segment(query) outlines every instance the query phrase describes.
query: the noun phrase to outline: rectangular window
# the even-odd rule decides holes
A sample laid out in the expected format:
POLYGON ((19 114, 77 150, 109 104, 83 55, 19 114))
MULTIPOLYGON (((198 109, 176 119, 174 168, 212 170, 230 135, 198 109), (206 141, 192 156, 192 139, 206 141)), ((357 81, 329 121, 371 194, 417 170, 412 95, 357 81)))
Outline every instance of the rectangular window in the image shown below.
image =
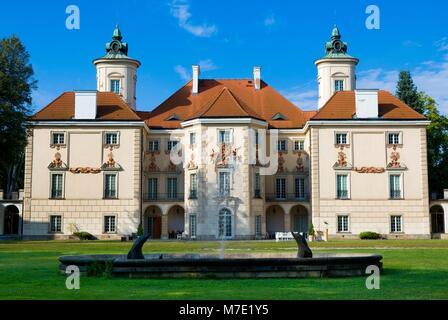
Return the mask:
POLYGON ((104 233, 115 233, 116 231, 116 217, 114 216, 105 216, 104 219, 104 233))
POLYGON ((258 145, 259 145, 259 133, 257 130, 255 133, 255 144, 258 145))
POLYGON ((190 134, 190 145, 195 145, 196 143, 196 133, 192 132, 190 134))
POLYGON ((52 174, 51 177, 51 198, 54 199, 61 199, 63 196, 63 174, 52 174))
POLYGON ((167 178, 167 189, 168 199, 176 199, 177 197, 177 178, 167 178))
POLYGON ((344 89, 344 81, 342 80, 335 80, 335 91, 343 91, 344 89))
POLYGON ((219 172, 219 192, 221 196, 229 196, 230 194, 230 172, 219 172))
POLYGON ((177 145, 179 141, 175 140, 169 140, 167 143, 167 150, 170 151, 177 145))
POLYGON ((191 239, 195 239, 197 236, 197 216, 195 215, 190 215, 189 217, 190 233, 190 237, 191 239))
POLYGON ((400 199, 402 198, 401 185, 401 175, 397 174, 392 174, 389 176, 390 182, 390 198, 393 199, 400 199))
POLYGON ((346 145, 348 144, 347 133, 336 133, 335 138, 335 144, 340 145, 346 145))
POLYGON ((197 186, 198 183, 197 178, 197 174, 190 174, 190 199, 196 199, 197 197, 197 186))
POLYGON ((302 140, 298 140, 294 141, 294 150, 297 151, 303 151, 304 149, 304 141, 302 140))
POLYGON ((346 215, 339 215, 337 218, 337 232, 349 232, 349 217, 346 215))
POLYGON ((262 216, 260 215, 256 215, 255 218, 255 235, 258 237, 262 235, 262 216))
POLYGON ((259 173, 255 173, 254 180, 254 197, 257 198, 261 198, 261 186, 260 175, 259 173))
POLYGON ((221 144, 227 144, 231 142, 230 135, 230 130, 219 130, 218 135, 218 143, 221 144))
POLYGON ((391 216, 391 233, 403 232, 402 231, 402 216, 397 216, 393 215, 395 216, 391 216))
POLYGON ((106 199, 112 199, 117 198, 117 176, 114 174, 106 174, 105 177, 105 188, 104 195, 106 199))
POLYGON ((155 152, 159 151, 159 141, 157 140, 153 140, 149 141, 148 151, 149 150, 151 152, 155 152))
POLYGON ((401 144, 400 138, 400 134, 398 133, 388 133, 388 144, 390 145, 394 145, 401 144))
POLYGON ((117 94, 120 94, 120 80, 111 80, 111 92, 113 92, 117 94))
POLYGON ((295 181, 295 198, 298 199, 304 199, 305 197, 305 179, 303 178, 296 178, 295 181))
POLYGON ((158 188, 158 179, 156 178, 149 178, 148 181, 148 194, 147 199, 150 200, 157 200, 158 188))
POLYGON ((62 216, 58 215, 51 215, 50 218, 50 232, 53 233, 58 233, 62 232, 62 216))
POLYGON ((276 181, 276 199, 286 199, 286 179, 284 178, 277 178, 276 181))
POLYGON ((104 136, 104 144, 107 145, 117 145, 118 143, 118 133, 114 132, 106 132, 104 136))
POLYGON ((337 198, 340 199, 347 199, 349 195, 348 194, 348 175, 344 174, 340 174, 338 175, 337 176, 337 198))
POLYGON ((65 134, 63 133, 52 133, 52 144, 55 145, 64 145, 65 143, 65 134))
POLYGON ((278 140, 277 147, 277 151, 287 151, 287 140, 278 140))

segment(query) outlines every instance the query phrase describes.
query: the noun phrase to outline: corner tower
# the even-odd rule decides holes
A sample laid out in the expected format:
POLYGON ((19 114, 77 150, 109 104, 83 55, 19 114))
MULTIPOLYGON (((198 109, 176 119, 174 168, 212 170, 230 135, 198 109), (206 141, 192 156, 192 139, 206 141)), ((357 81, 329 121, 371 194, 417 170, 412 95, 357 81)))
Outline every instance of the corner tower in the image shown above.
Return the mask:
POLYGON ((322 58, 315 61, 318 72, 318 105, 319 109, 327 102, 336 91, 352 90, 356 90, 356 74, 355 70, 359 60, 347 54, 347 43, 341 41, 341 35, 337 26, 335 25, 332 31, 331 41, 325 43, 325 54, 322 58))
POLYGON ((114 92, 121 96, 122 98, 131 108, 136 109, 136 92, 137 70, 141 65, 139 61, 131 58, 128 55, 128 44, 122 41, 123 37, 118 26, 116 26, 112 37, 112 41, 106 44, 106 55, 93 61, 97 71, 97 90, 101 92, 114 92))

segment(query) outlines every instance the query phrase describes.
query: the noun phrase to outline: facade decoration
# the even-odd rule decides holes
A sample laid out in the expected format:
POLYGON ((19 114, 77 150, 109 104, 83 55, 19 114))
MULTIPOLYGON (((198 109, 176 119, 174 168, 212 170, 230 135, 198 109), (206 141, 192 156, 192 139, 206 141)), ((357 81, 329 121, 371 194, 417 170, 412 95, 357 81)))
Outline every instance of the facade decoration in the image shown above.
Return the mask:
POLYGON ((177 171, 177 167, 170 159, 169 164, 166 170, 168 172, 175 172, 177 171))
POLYGON ((195 161, 195 154, 192 152, 191 151, 190 158, 190 159, 187 165, 187 169, 192 170, 197 169, 198 166, 197 165, 195 161))
POLYGON ((241 160, 241 158, 238 154, 238 148, 231 146, 233 145, 223 143, 217 147, 219 151, 215 151, 215 148, 212 149, 209 155, 212 162, 213 163, 218 167, 227 167, 241 160))
POLYGON ((67 169, 61 158, 62 157, 60 152, 59 151, 59 147, 56 149, 58 150, 54 155, 54 160, 49 164, 48 168, 51 170, 58 169, 56 170, 67 169))
POLYGON ((348 166, 347 158, 346 154, 344 150, 344 146, 340 144, 338 154, 337 161, 334 165, 334 168, 347 168, 348 166))
POLYGON ((397 150, 397 146, 395 144, 392 148, 392 152, 390 154, 390 161, 387 166, 389 168, 398 169, 406 167, 400 163, 400 154, 397 150))
POLYGON ((102 170, 117 170, 121 169, 121 167, 114 159, 113 151, 114 147, 111 145, 110 147, 109 145, 109 150, 108 159, 101 167, 102 170))
POLYGON ((101 168, 82 167, 81 167, 76 167, 78 168, 70 168, 69 171, 70 172, 74 174, 97 174, 101 172, 102 171, 101 168))
POLYGON ((279 152, 278 157, 278 170, 276 170, 280 173, 286 172, 286 169, 284 168, 285 160, 283 156, 283 153, 281 152, 279 152))
POLYGON ((306 172, 305 171, 305 169, 304 160, 302 156, 305 154, 305 158, 308 158, 308 156, 305 152, 301 151, 295 153, 297 153, 296 167, 296 171, 300 173, 306 172))
POLYGON ((381 173, 385 172, 385 168, 379 167, 356 167, 353 169, 355 172, 362 173, 381 173))
POLYGON ((150 164, 148 166, 148 171, 151 172, 155 172, 159 171, 157 164, 156 166, 156 161, 155 152, 150 152, 150 164))

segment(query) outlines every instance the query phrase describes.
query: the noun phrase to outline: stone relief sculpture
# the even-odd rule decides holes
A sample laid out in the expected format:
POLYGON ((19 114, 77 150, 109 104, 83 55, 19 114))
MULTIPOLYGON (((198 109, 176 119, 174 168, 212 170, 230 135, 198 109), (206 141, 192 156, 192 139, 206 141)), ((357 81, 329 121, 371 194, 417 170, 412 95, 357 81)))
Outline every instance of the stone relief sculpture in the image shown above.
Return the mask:
POLYGON ((394 150, 390 153, 390 161, 388 165, 389 168, 401 168, 401 165, 399 161, 400 159, 400 154, 397 150, 397 146, 395 144, 392 149, 394 150))

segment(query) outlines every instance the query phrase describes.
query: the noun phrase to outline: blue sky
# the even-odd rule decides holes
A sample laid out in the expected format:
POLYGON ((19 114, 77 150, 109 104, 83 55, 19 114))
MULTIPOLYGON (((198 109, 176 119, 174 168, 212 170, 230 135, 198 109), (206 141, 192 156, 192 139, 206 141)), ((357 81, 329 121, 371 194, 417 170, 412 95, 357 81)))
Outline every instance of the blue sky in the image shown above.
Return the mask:
POLYGON ((333 24, 338 23, 344 41, 348 42, 350 54, 360 59, 358 70, 358 87, 385 89, 394 92, 398 71, 404 69, 411 71, 419 88, 436 98, 444 113, 448 113, 448 30, 446 26, 448 3, 442 0, 419 3, 404 1, 325 1, 234 1, 167 0, 163 1, 111 0, 33 1, 15 0, 2 3, 0 14, 0 36, 19 35, 30 53, 39 87, 34 94, 35 109, 43 107, 63 91, 96 88, 95 71, 92 60, 103 55, 105 43, 110 40, 115 23, 119 23, 125 40, 129 43, 129 55, 143 62, 138 74, 138 110, 151 110, 187 81, 190 76, 192 64, 201 63, 201 76, 205 78, 251 78, 253 65, 262 65, 262 78, 303 109, 314 109, 316 105, 316 71, 313 61, 323 55, 323 43, 328 40, 333 24), (380 30, 369 30, 365 27, 366 7, 375 3, 380 9, 380 30), (73 4, 80 8, 80 30, 69 30, 65 27, 66 7, 73 4))

